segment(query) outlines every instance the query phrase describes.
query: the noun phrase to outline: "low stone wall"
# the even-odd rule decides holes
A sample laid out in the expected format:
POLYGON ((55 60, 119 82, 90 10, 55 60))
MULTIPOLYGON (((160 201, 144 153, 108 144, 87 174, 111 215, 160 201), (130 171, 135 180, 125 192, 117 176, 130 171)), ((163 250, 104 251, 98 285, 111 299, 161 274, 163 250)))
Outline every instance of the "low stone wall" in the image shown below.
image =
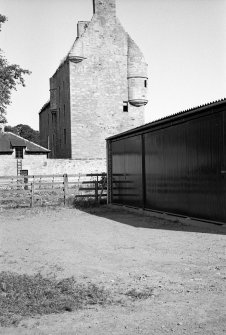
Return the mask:
POLYGON ((17 160, 10 155, 0 155, 0 176, 4 176, 15 175, 17 174, 17 160))
MULTIPOLYGON (((97 173, 106 172, 106 160, 100 160, 102 159, 96 160, 83 160, 51 159, 46 159, 40 166, 32 165, 30 163, 30 168, 31 174, 65 174, 63 173, 71 174, 75 174, 80 173, 84 174, 89 173, 97 173)), ((25 169, 25 164, 24 167, 25 169)))
MULTIPOLYGON (((26 155, 22 161, 22 170, 28 170, 28 175, 38 175, 61 174, 75 174, 82 173, 80 174, 95 173, 99 173, 106 172, 106 159, 86 159, 84 160, 80 159, 76 160, 64 159, 48 159, 43 155, 26 155)), ((17 174, 17 160, 10 155, 2 155, 0 158, 0 176, 12 176, 17 174)))

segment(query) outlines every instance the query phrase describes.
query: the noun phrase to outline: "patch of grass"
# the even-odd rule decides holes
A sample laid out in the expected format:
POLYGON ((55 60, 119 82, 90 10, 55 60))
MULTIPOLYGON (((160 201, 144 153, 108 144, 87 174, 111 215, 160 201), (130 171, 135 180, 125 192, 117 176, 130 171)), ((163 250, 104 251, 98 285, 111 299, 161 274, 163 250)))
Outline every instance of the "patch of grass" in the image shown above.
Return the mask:
POLYGON ((0 325, 5 326, 18 325, 21 319, 32 316, 56 313, 61 313, 67 311, 73 311, 80 308, 83 308, 88 305, 105 305, 112 302, 111 301, 110 293, 103 288, 101 288, 93 284, 84 285, 76 282, 73 277, 61 280, 57 280, 54 278, 45 278, 39 274, 33 276, 21 275, 15 273, 1 272, 0 275, 0 325))
POLYGON ((138 290, 134 288, 126 292, 125 295, 133 299, 134 300, 144 300, 149 298, 153 296, 153 289, 148 287, 140 290, 138 290))

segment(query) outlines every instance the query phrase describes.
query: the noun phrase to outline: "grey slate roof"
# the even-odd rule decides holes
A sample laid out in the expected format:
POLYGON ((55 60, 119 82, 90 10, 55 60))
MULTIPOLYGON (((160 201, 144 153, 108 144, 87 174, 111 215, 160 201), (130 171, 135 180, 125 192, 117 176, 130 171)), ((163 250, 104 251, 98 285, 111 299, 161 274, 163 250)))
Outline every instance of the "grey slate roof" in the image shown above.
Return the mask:
POLYGON ((13 133, 9 132, 2 132, 4 133, 0 133, 0 153, 8 153, 12 152, 14 147, 24 147, 27 153, 48 153, 51 151, 39 145, 25 139, 13 133))

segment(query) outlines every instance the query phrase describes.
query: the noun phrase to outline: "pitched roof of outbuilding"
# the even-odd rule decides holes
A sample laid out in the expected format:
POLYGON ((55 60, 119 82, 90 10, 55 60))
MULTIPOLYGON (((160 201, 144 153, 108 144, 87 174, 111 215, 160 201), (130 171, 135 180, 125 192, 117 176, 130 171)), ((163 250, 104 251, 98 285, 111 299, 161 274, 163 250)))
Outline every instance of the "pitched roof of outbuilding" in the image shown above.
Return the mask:
POLYGON ((9 140, 7 135, 6 137, 6 133, 0 133, 0 152, 6 152, 4 153, 11 152, 13 151, 11 147, 10 146, 10 142, 9 140))
POLYGON ((12 152, 14 147, 22 147, 26 148, 26 152, 31 153, 47 153, 51 151, 39 145, 25 139, 13 133, 9 132, 2 132, 4 133, 0 133, 0 152, 7 153, 8 153, 12 152))

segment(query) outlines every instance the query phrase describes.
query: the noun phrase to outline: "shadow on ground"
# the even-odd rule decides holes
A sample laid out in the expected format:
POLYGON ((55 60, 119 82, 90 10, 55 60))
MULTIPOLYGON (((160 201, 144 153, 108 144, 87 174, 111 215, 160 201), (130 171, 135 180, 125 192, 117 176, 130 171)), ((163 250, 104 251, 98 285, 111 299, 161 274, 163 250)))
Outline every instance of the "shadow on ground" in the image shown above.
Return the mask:
POLYGON ((84 208, 79 206, 79 209, 87 213, 101 217, 134 227, 135 228, 157 229, 188 232, 226 235, 226 225, 221 225, 185 218, 176 217, 176 216, 163 215, 163 217, 158 217, 158 214, 150 212, 139 212, 139 210, 132 210, 132 211, 128 208, 120 206, 100 205, 100 206, 84 208))

